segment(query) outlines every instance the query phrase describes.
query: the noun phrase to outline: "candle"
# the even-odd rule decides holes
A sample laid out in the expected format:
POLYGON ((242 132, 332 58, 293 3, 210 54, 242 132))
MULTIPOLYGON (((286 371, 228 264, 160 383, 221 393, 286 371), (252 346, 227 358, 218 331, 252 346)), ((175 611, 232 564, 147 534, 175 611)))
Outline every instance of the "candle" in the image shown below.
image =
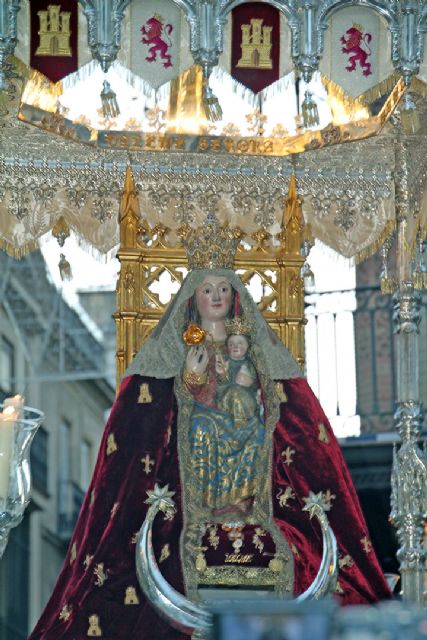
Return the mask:
POLYGON ((15 423, 19 416, 14 406, 8 405, 0 415, 0 501, 5 502, 8 496, 10 474, 11 468, 11 463, 13 454, 14 436, 15 423))
POLYGON ((24 397, 18 394, 17 395, 5 399, 4 404, 4 408, 10 407, 14 408, 17 414, 17 418, 18 420, 22 418, 23 409, 24 405, 24 397))

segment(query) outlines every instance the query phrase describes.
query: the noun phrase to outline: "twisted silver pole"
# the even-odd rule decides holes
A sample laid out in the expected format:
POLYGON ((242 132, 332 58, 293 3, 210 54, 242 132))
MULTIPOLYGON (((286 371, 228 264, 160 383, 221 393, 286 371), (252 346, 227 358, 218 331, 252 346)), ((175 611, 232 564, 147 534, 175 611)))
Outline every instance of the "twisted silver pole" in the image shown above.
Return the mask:
POLYGON ((412 280, 412 261, 407 238, 407 222, 411 212, 408 179, 407 144, 399 140, 396 145, 396 175, 397 257, 398 290, 395 295, 394 317, 395 325, 395 341, 397 357, 397 401, 394 421, 401 440, 401 447, 394 451, 391 481, 391 519, 397 529, 397 534, 400 546, 397 555, 400 565, 402 591, 401 595, 404 600, 422 604, 424 600, 424 577, 426 552, 422 544, 424 524, 427 514, 427 471, 425 458, 418 444, 423 417, 419 397, 419 353, 418 337, 420 317, 420 295, 414 288, 412 280))

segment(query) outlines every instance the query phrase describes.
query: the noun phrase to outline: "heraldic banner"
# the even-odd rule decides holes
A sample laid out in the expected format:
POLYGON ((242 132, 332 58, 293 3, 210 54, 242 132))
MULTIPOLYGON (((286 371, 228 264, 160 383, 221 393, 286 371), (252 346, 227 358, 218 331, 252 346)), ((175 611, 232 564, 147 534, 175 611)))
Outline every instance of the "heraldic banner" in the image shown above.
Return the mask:
POLYGON ((175 3, 170 0, 149 0, 145 2, 131 2, 131 56, 130 67, 133 72, 148 82, 152 87, 157 88, 179 75, 180 71, 181 14, 180 10, 175 3))
POLYGON ((31 0, 30 4, 31 18, 31 29, 30 62, 31 67, 39 71, 52 81, 56 82, 77 70, 78 64, 77 50, 78 34, 78 3, 74 0, 56 0, 54 5, 51 0, 31 0))
POLYGON ((237 80, 256 93, 261 91, 268 86, 279 79, 280 33, 280 15, 278 10, 270 5, 260 2, 251 2, 240 5, 233 9, 232 14, 231 74, 237 80))

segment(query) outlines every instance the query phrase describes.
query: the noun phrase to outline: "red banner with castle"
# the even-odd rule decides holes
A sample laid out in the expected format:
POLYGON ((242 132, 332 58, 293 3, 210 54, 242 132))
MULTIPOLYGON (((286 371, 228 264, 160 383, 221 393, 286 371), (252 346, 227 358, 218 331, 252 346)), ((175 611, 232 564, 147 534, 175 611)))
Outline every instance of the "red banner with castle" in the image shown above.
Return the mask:
POLYGON ((254 92, 257 93, 279 79, 280 31, 280 13, 275 7, 261 2, 251 2, 240 5, 233 9, 232 16, 231 75, 254 92))
POLYGON ((52 81, 56 82, 77 70, 78 62, 77 50, 78 16, 78 3, 74 0, 57 0, 54 5, 51 0, 31 0, 30 4, 31 16, 31 29, 30 62, 31 67, 41 72, 52 81))

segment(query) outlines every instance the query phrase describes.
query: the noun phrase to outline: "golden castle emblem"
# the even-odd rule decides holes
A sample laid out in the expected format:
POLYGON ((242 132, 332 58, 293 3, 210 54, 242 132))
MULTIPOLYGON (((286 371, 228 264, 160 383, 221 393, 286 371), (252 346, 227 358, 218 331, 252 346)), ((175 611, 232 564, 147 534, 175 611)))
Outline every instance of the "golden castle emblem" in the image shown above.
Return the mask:
POLYGON ((35 55, 40 56, 44 55, 57 56, 72 56, 72 52, 70 46, 70 22, 71 12, 61 11, 61 6, 51 4, 46 11, 38 11, 40 26, 38 33, 40 37, 39 45, 36 51, 35 55))
POLYGON ((271 57, 271 47, 272 49, 271 35, 273 27, 269 26, 262 26, 263 19, 258 19, 252 18, 249 24, 241 25, 242 35, 242 39, 241 46, 242 54, 236 66, 242 68, 273 69, 273 63, 271 57))

